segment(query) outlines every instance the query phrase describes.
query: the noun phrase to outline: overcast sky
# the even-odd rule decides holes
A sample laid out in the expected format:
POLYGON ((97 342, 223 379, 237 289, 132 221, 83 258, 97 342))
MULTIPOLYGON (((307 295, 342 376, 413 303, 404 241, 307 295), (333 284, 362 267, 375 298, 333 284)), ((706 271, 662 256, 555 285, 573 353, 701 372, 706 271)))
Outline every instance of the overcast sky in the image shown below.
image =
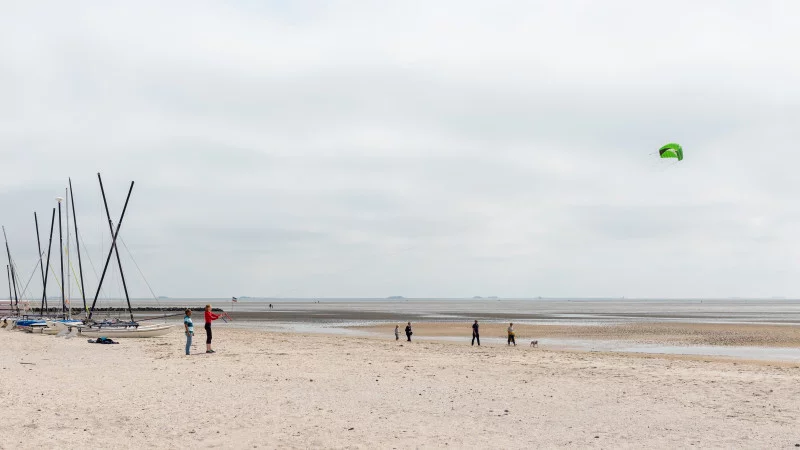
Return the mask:
MULTIPOLYGON (((1 2, 0 12, 0 222, 6 227, 13 256, 26 282, 37 260, 33 211, 38 211, 44 247, 54 200, 72 176, 85 249, 99 273, 110 240, 95 172, 102 172, 115 222, 131 180, 137 181, 121 235, 156 294, 175 297, 276 296, 309 297, 607 296, 654 297, 800 296, 800 150, 800 60, 798 56, 800 1, 405 1, 392 2, 194 1, 1 2), (683 144, 686 160, 674 165, 659 160, 653 152, 671 140, 683 144)), ((123 259, 134 297, 150 296, 129 256, 123 259)), ((40 297, 41 281, 35 277, 28 289, 40 297)), ((93 294, 97 279, 87 268, 87 285, 93 294)), ((110 292, 119 292, 113 275, 110 292)))

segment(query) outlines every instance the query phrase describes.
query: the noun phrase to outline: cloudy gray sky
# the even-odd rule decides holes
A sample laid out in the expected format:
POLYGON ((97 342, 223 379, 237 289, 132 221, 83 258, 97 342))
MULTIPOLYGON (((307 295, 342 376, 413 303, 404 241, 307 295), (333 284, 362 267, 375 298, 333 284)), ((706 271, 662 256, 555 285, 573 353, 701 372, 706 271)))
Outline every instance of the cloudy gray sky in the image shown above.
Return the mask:
MULTIPOLYGON (((109 239, 95 173, 103 172, 113 216, 119 215, 129 180, 137 182, 121 235, 157 294, 172 296, 475 296, 800 296, 800 186, 796 174, 800 164, 800 59, 798 55, 800 3, 793 1, 578 1, 478 2, 462 1, 344 2, 260 1, 0 2, 0 223, 5 225, 19 270, 30 274, 36 261, 33 210, 39 211, 44 236, 54 202, 72 176, 81 228, 93 263, 100 267, 109 239), (663 164, 651 153, 670 140, 683 144, 687 159, 676 165, 663 164)), ((149 296, 130 260, 125 258, 134 296, 149 296)))

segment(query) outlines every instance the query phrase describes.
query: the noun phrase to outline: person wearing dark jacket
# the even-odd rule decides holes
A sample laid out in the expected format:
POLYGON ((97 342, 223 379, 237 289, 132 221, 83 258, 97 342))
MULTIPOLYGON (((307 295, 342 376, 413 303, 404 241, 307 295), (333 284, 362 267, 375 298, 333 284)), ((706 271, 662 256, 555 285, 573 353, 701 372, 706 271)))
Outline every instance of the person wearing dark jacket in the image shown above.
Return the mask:
POLYGON ((411 337, 413 333, 412 331, 411 322, 408 322, 407 326, 405 328, 405 333, 407 337, 408 342, 411 342, 411 337))
POLYGON ((514 346, 516 346, 515 337, 515 333, 513 329, 513 323, 510 323, 510 324, 507 330, 508 336, 508 341, 507 345, 509 346, 513 343, 514 346))
POLYGON ((479 321, 475 320, 473 325, 472 326, 472 345, 474 346, 476 339, 477 341, 478 346, 480 346, 479 327, 479 326, 478 322, 479 321))

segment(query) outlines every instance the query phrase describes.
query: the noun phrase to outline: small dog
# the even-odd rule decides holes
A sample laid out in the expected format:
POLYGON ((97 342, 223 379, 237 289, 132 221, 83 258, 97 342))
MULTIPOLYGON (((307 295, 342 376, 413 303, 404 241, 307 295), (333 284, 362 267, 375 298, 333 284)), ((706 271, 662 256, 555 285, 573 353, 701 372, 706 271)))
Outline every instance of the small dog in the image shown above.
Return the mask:
POLYGON ((538 347, 538 340, 533 340, 532 342, 531 340, 530 346, 533 347, 538 347))

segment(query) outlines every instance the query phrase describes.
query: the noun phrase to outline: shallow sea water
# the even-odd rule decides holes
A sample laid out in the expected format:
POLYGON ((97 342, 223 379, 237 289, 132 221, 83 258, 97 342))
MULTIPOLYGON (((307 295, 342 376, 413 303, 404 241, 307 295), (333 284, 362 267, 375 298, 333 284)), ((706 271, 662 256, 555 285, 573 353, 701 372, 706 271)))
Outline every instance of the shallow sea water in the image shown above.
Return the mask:
MULTIPOLYGON (((741 324, 770 324, 800 326, 800 301, 787 299, 541 299, 322 299, 242 299, 236 304, 227 299, 168 299, 157 302, 163 306, 193 306, 208 303, 235 313, 267 313, 245 320, 237 320, 224 326, 285 332, 380 337, 383 333, 359 330, 353 328, 383 324, 387 325, 386 339, 393 339, 393 324, 404 321, 405 317, 413 321, 463 322, 477 318, 484 322, 508 322, 537 325, 606 325, 645 322, 718 323, 741 324), (267 308, 272 302, 274 310, 267 308)), ((733 346, 672 346, 632 343, 619 341, 566 339, 538 339, 541 346, 568 350, 715 356, 760 360, 800 362, 800 348, 739 347, 733 346)), ((427 337, 423 335, 414 335, 417 340, 471 341, 468 336, 427 337)), ((493 344, 505 344, 504 339, 487 337, 482 341, 493 344)))

